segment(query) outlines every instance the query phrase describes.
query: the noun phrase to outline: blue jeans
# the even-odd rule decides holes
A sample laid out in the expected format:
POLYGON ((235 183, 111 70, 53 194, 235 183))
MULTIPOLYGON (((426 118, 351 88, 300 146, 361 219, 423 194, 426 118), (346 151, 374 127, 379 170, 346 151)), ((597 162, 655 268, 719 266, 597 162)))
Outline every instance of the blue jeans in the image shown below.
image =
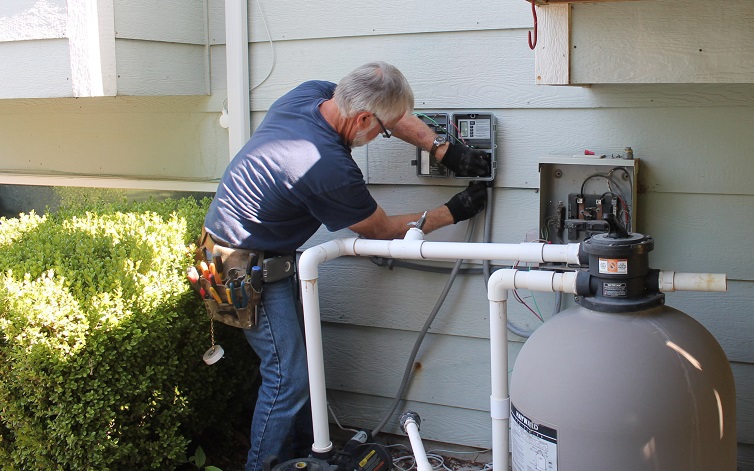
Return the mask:
POLYGON ((245 471, 261 471, 263 461, 270 456, 277 456, 281 462, 300 457, 291 455, 312 445, 311 416, 310 407, 306 407, 309 396, 306 354, 302 326, 298 313, 294 287, 294 276, 273 283, 265 284, 256 328, 243 330, 247 340, 259 357, 262 382, 259 391, 251 426, 250 444, 245 471))

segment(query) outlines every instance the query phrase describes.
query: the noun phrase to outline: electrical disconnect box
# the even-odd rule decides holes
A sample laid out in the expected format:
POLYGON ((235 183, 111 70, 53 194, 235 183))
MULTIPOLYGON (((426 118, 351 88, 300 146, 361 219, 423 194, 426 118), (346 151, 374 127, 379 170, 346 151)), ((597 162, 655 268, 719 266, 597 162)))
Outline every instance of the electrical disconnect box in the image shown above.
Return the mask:
POLYGON ((554 156, 540 159, 539 165, 540 177, 540 201, 539 238, 549 242, 561 244, 581 242, 595 234, 607 232, 608 225, 603 219, 604 214, 611 213, 630 231, 636 231, 636 202, 637 188, 636 179, 640 161, 632 159, 632 153, 628 152, 624 155, 611 158, 587 156, 561 157, 554 156))
POLYGON ((417 157, 416 162, 417 176, 447 178, 452 174, 453 178, 460 179, 488 181, 494 180, 496 167, 495 152, 495 132, 496 128, 495 117, 491 113, 471 112, 465 112, 452 114, 441 112, 436 113, 415 114, 421 119, 437 134, 446 137, 450 143, 466 145, 473 148, 482 150, 488 154, 491 165, 489 174, 482 176, 470 176, 451 172, 425 150, 417 147, 417 157))

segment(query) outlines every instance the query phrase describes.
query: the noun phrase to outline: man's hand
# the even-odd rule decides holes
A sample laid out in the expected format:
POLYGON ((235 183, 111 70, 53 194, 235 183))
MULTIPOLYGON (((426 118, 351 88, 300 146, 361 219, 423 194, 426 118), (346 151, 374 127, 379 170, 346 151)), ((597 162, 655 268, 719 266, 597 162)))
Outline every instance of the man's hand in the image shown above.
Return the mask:
POLYGON ((445 205, 448 207, 455 223, 466 220, 474 216, 483 210, 485 206, 486 196, 486 184, 483 182, 471 182, 466 189, 452 197, 445 205))
POLYGON ((462 144, 456 144, 450 143, 441 161, 444 166, 451 170, 458 176, 466 177, 487 176, 491 175, 491 170, 489 156, 485 151, 472 148, 462 144))

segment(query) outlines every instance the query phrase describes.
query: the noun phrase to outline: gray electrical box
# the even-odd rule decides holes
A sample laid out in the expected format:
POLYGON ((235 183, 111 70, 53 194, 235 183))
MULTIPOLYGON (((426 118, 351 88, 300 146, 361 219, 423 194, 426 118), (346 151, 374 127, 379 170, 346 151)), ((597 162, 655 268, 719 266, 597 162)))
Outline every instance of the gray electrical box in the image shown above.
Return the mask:
POLYGON ((636 231, 636 213, 637 179, 639 160, 621 156, 610 158, 591 156, 552 156, 541 158, 539 162, 540 182, 540 193, 539 238, 548 242, 562 244, 580 242, 595 234, 607 232, 607 224, 603 219, 604 214, 613 213, 628 231, 636 231))
POLYGON ((485 181, 494 181, 496 168, 495 149, 495 137, 496 125, 494 115, 488 113, 470 112, 464 113, 455 113, 452 118, 453 124, 451 131, 455 141, 476 149, 482 150, 488 154, 491 166, 489 175, 480 177, 454 174, 454 178, 485 181))

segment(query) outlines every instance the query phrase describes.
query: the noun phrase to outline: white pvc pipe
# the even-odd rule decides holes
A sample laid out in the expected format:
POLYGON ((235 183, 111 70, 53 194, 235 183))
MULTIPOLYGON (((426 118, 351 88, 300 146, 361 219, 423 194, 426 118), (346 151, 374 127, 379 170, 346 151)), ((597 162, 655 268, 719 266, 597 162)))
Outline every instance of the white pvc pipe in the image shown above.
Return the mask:
POLYGON ((250 136, 250 116, 249 63, 248 59, 249 49, 247 0, 225 0, 226 60, 227 82, 227 95, 229 128, 229 156, 231 160, 246 143, 250 136))
POLYGON ((299 262, 299 275, 301 284, 307 356, 314 441, 312 448, 312 452, 323 454, 331 451, 333 446, 329 434, 323 352, 321 328, 318 285, 318 266, 326 261, 339 257, 344 250, 343 240, 335 240, 307 249, 301 256, 299 262))
MULTIPOLYGON (((559 246, 553 244, 531 243, 512 244, 431 242, 420 240, 376 240, 347 238, 330 241, 310 248, 303 252, 298 262, 299 276, 301 283, 310 389, 314 439, 312 450, 316 453, 326 453, 332 450, 327 413, 326 389, 320 317, 318 283, 318 266, 325 262, 343 256, 381 256, 393 258, 449 260, 463 259, 508 260, 528 262, 553 262, 578 263, 578 243, 559 246)), ((504 351, 507 359, 507 343, 504 351)))
POLYGON ((661 292, 685 291, 727 292, 727 276, 724 274, 702 273, 678 273, 671 271, 659 271, 659 287, 661 292))
POLYGON ((576 272, 559 273, 548 271, 520 271, 513 269, 502 269, 494 272, 490 277, 488 283, 488 298, 490 302, 490 340, 491 362, 491 384, 490 411, 492 422, 492 437, 493 469, 508 469, 510 401, 508 387, 507 302, 508 290, 518 288, 547 292, 562 291, 568 293, 576 293, 576 272))
MULTIPOLYGON (((303 251, 299 261, 299 276, 301 281, 314 436, 313 453, 325 453, 332 450, 327 417, 326 391, 317 278, 319 264, 343 256, 380 256, 394 258, 446 260, 467 259, 494 260, 508 260, 524 262, 561 262, 579 265, 578 254, 579 244, 562 245, 533 243, 510 244, 430 242, 419 240, 374 240, 349 238, 330 241, 303 251)), ((507 290, 515 288, 552 292, 559 291, 575 294, 577 272, 523 271, 512 269, 502 269, 494 272, 488 282, 488 298, 490 302, 491 384, 490 401, 492 428, 493 469, 508 470, 510 399, 508 389, 507 290)), ((684 290, 725 291, 725 275, 660 272, 661 291, 684 290)))
POLYGON ((418 424, 412 419, 408 419, 404 425, 404 428, 409 438, 414 456, 415 461, 418 471, 432 471, 432 467, 428 460, 424 446, 420 436, 418 424))

